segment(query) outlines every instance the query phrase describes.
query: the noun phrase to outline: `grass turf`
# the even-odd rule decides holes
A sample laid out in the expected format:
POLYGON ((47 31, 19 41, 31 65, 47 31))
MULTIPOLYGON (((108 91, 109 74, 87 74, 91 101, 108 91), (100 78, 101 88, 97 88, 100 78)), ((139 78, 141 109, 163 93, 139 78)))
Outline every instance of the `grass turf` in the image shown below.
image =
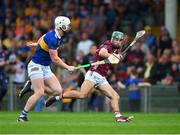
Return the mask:
POLYGON ((136 113, 132 114, 128 113, 128 115, 134 115, 135 117, 134 121, 123 123, 118 123, 114 121, 114 115, 111 113, 71 113, 63 112, 65 113, 59 112, 41 112, 39 113, 31 112, 29 116, 29 122, 25 123, 19 123, 15 121, 19 113, 15 112, 0 112, 0 134, 27 134, 31 133, 38 134, 94 134, 127 134, 131 133, 136 134, 180 134, 180 114, 174 113, 146 113, 148 114, 142 113, 136 113))

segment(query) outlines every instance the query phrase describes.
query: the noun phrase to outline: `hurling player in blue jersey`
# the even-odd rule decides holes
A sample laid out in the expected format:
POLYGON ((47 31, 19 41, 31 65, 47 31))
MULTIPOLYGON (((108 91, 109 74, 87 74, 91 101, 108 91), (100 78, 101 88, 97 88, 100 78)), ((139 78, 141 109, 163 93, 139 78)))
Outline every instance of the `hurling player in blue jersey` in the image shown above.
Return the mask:
POLYGON ((57 65, 66 69, 69 71, 74 71, 75 67, 74 66, 70 66, 63 62, 61 58, 58 57, 58 53, 57 51, 58 47, 60 47, 63 35, 70 30, 70 23, 71 23, 69 18, 63 16, 59 16, 55 18, 55 29, 49 32, 48 32, 41 37, 37 43, 30 42, 29 41, 28 46, 37 46, 36 50, 31 60, 28 65, 28 75, 30 78, 34 92, 35 93, 31 96, 30 96, 27 102, 18 119, 19 122, 23 122, 28 121, 27 116, 28 116, 28 112, 32 109, 37 102, 44 94, 45 85, 46 86, 48 86, 53 92, 58 94, 61 98, 62 94, 62 88, 58 80, 51 70, 50 67, 51 62, 53 62, 57 65))

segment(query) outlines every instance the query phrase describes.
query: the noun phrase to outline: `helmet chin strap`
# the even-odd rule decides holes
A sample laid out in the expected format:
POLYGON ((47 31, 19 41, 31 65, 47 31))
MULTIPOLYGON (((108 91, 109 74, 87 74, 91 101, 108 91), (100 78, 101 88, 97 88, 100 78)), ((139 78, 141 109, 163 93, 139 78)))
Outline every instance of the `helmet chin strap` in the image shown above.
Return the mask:
POLYGON ((63 34, 67 34, 68 33, 67 29, 65 32, 60 26, 60 29, 65 33, 63 34))
POLYGON ((61 27, 59 28, 64 32, 65 32, 61 27))
MULTIPOLYGON (((69 31, 66 30, 66 31, 61 28, 63 27, 59 27, 59 28, 63 33, 62 37, 63 36, 65 36, 69 31)), ((58 33, 58 34, 60 37, 62 36, 58 33)), ((67 30, 67 27, 66 28, 67 30)))

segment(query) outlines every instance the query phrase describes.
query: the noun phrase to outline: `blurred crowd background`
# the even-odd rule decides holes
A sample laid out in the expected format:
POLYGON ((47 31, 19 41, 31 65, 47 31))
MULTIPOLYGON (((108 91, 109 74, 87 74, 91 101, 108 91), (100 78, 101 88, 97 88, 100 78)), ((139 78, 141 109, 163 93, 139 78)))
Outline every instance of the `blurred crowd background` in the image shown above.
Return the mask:
MULTIPOLYGON (((152 85, 159 84, 171 85, 180 83, 180 46, 178 40, 172 38, 168 30, 164 25, 164 18, 165 14, 164 5, 164 0, 23 0, 1 0, 0 3, 0 84, 0 103, 8 90, 9 78, 8 80, 9 73, 14 75, 13 83, 16 84, 23 85, 27 78, 27 73, 26 66, 28 61, 28 57, 33 54, 35 48, 29 48, 25 45, 27 41, 32 41, 36 42, 42 35, 54 28, 54 20, 56 16, 62 15, 70 17, 72 30, 63 40, 63 45, 59 50, 59 56, 70 65, 77 65, 92 62, 92 57, 95 53, 96 48, 101 45, 104 41, 110 39, 111 33, 115 30, 121 31, 125 33, 125 46, 129 45, 138 30, 146 29, 146 35, 139 41, 136 44, 122 63, 114 66, 108 74, 108 80, 116 90, 120 89, 118 85, 120 80, 123 84, 132 74, 142 82, 150 82, 152 85)), ((65 70, 52 65, 52 69, 58 77, 63 86, 67 91, 73 88, 78 88, 81 77, 86 71, 84 70, 80 70, 70 74, 65 70)), ((93 101, 89 100, 90 108, 99 101, 96 98, 99 93, 97 92, 92 94, 93 101)))

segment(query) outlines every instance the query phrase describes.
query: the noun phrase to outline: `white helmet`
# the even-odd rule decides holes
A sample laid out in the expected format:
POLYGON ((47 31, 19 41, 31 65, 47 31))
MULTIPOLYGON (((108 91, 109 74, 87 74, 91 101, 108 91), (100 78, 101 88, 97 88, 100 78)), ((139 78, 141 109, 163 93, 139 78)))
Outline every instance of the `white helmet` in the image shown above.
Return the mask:
POLYGON ((64 16, 59 16, 55 18, 55 28, 57 29, 61 28, 61 30, 63 30, 65 32, 70 30, 70 23, 71 23, 69 18, 64 16))

